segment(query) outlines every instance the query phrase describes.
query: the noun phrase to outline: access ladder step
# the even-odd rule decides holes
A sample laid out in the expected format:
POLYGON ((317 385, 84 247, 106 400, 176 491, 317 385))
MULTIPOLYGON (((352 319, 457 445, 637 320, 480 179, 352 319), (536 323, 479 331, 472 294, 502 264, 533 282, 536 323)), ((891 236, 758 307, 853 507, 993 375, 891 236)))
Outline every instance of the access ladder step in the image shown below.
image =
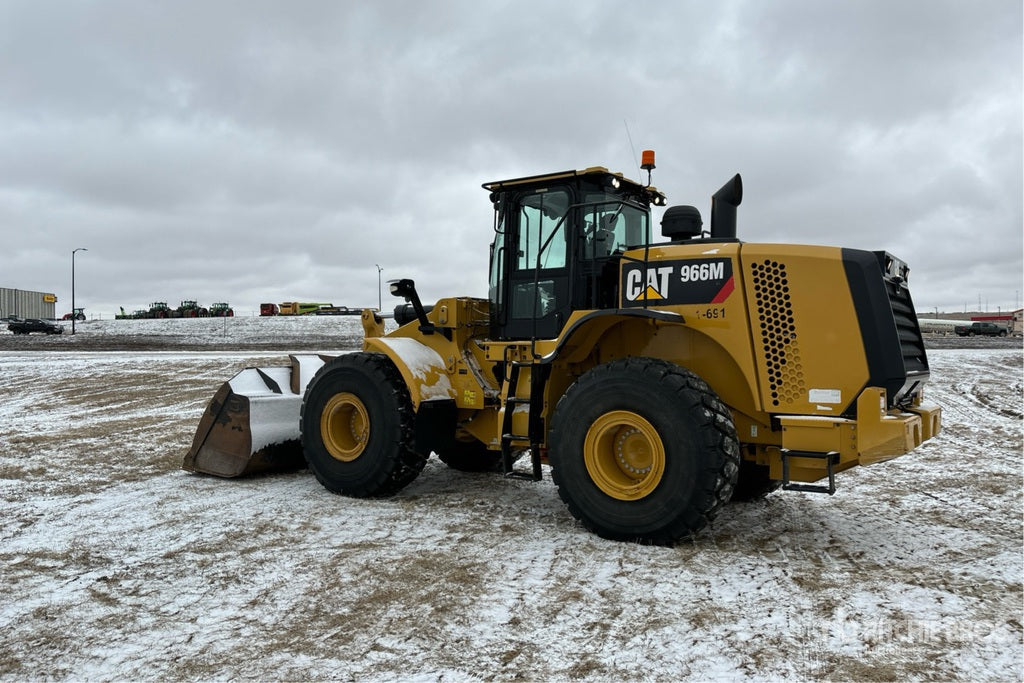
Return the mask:
POLYGON ((782 448, 781 454, 783 474, 782 485, 783 490, 828 494, 832 495, 836 492, 834 467, 839 461, 840 454, 834 451, 824 452, 795 450, 782 448), (789 459, 794 457, 820 459, 825 461, 828 478, 828 486, 798 483, 791 483, 789 476, 790 463, 789 459))
POLYGON ((539 444, 533 444, 531 448, 531 472, 526 472, 518 471, 513 468, 513 462, 510 453, 510 449, 506 452, 503 448, 503 465, 504 475, 506 478, 539 481, 542 479, 542 473, 540 451, 539 444))
POLYGON ((542 480, 541 453, 540 443, 542 440, 543 428, 541 424, 540 412, 542 404, 543 386, 550 369, 541 370, 539 366, 529 361, 510 361, 507 382, 504 388, 505 404, 503 413, 501 445, 503 471, 506 477, 528 479, 536 481, 542 480), (512 441, 525 442, 530 444, 532 471, 528 473, 517 471, 513 468, 512 441), (528 434, 513 434, 513 419, 516 412, 516 406, 525 405, 529 407, 528 424, 528 434), (524 368, 531 368, 530 385, 530 396, 526 397, 517 396, 520 370, 524 368))

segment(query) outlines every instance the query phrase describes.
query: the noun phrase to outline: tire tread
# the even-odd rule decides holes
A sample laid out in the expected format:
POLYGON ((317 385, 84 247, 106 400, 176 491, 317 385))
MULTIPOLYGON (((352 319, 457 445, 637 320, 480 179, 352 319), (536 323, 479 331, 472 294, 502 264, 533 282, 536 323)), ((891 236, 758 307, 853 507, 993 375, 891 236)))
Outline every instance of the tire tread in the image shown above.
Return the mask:
POLYGON ((629 540, 658 545, 670 545, 678 541, 691 538, 711 523, 730 498, 737 479, 740 463, 740 450, 731 413, 706 382, 690 370, 661 359, 642 357, 629 357, 598 366, 583 375, 563 396, 553 418, 549 438, 550 445, 559 442, 568 416, 563 408, 572 402, 572 396, 581 391, 592 391, 611 377, 625 374, 636 378, 636 382, 655 383, 667 388, 677 401, 681 409, 691 411, 698 419, 702 451, 719 454, 704 467, 704 476, 698 478, 704 484, 694 495, 694 503, 685 512, 672 519, 659 531, 639 537, 626 535, 603 526, 587 514, 574 498, 560 468, 552 466, 552 477, 561 498, 567 505, 573 515, 592 531, 603 537, 615 540, 629 540))
POLYGON ((344 486, 326 476, 310 459, 309 452, 305 453, 309 468, 324 487, 333 492, 355 497, 384 497, 392 495, 412 482, 424 468, 427 457, 414 450, 415 437, 414 433, 415 415, 409 393, 399 372, 390 359, 383 354, 360 352, 339 356, 321 368, 308 385, 300 412, 300 438, 305 447, 305 413, 311 397, 320 385, 332 372, 341 368, 351 368, 377 386, 384 387, 390 401, 398 407, 399 431, 394 436, 398 447, 383 455, 385 466, 379 469, 374 478, 358 487, 344 486))

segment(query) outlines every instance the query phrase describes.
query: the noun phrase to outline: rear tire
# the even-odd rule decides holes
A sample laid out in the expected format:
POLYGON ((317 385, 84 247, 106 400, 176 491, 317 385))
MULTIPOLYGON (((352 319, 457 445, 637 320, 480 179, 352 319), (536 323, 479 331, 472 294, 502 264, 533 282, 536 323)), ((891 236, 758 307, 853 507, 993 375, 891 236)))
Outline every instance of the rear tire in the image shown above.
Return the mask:
POLYGON ((561 398, 553 416, 549 439, 549 458, 554 482, 573 515, 595 533, 608 539, 667 545, 696 534, 712 520, 731 495, 737 479, 740 458, 738 441, 730 412, 705 382, 691 371, 660 359, 628 358, 598 366, 582 376, 561 398))
POLYGON ((414 412, 408 391, 396 367, 385 355, 369 353, 352 353, 335 358, 320 370, 307 387, 301 411, 300 424, 302 445, 309 468, 324 487, 334 492, 355 497, 384 496, 392 495, 413 481, 423 469, 427 458, 414 450, 414 412))

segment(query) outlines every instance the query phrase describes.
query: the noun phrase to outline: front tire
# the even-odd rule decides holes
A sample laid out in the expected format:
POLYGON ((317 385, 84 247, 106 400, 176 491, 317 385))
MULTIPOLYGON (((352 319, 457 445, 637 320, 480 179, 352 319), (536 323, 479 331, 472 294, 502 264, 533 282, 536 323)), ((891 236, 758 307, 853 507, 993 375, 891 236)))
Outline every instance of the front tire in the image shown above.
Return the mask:
POLYGON ((415 415, 408 391, 396 367, 385 355, 369 353, 352 353, 335 358, 321 369, 307 387, 301 411, 300 424, 302 445, 309 468, 324 487, 334 492, 355 497, 383 496, 392 495, 413 481, 423 469, 427 457, 415 451, 414 423, 415 415))
POLYGON ((663 360, 647 358, 627 358, 593 368, 572 385, 556 406, 549 437, 549 458, 554 482, 573 515, 592 531, 608 539, 667 545, 691 537, 706 526, 729 499, 736 483, 740 461, 738 441, 730 412, 708 385, 693 372, 663 360))

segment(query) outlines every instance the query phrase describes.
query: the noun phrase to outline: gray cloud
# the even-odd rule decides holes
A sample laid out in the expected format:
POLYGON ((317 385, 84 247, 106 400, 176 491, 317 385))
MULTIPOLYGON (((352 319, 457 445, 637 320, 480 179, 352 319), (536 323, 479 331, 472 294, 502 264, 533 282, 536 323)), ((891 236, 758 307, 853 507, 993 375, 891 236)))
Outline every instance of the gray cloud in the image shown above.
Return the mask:
POLYGON ((416 277, 424 297, 484 293, 492 216, 481 182, 599 164, 637 176, 635 152, 653 146, 660 156, 654 182, 676 203, 692 203, 707 211, 710 194, 735 171, 743 172, 746 194, 740 213, 740 235, 747 240, 807 242, 889 250, 910 261, 918 306, 957 309, 979 297, 1005 309, 1015 305, 1022 273, 1021 5, 1015 1, 921 2, 732 2, 625 8, 613 3, 245 3, 4 3, 0 13, 0 217, 5 247, 0 254, 0 286, 53 291, 70 302, 70 250, 77 247, 78 298, 93 314, 143 306, 154 300, 228 300, 243 312, 266 300, 312 299, 351 305, 376 304, 378 262, 388 277, 416 277))

